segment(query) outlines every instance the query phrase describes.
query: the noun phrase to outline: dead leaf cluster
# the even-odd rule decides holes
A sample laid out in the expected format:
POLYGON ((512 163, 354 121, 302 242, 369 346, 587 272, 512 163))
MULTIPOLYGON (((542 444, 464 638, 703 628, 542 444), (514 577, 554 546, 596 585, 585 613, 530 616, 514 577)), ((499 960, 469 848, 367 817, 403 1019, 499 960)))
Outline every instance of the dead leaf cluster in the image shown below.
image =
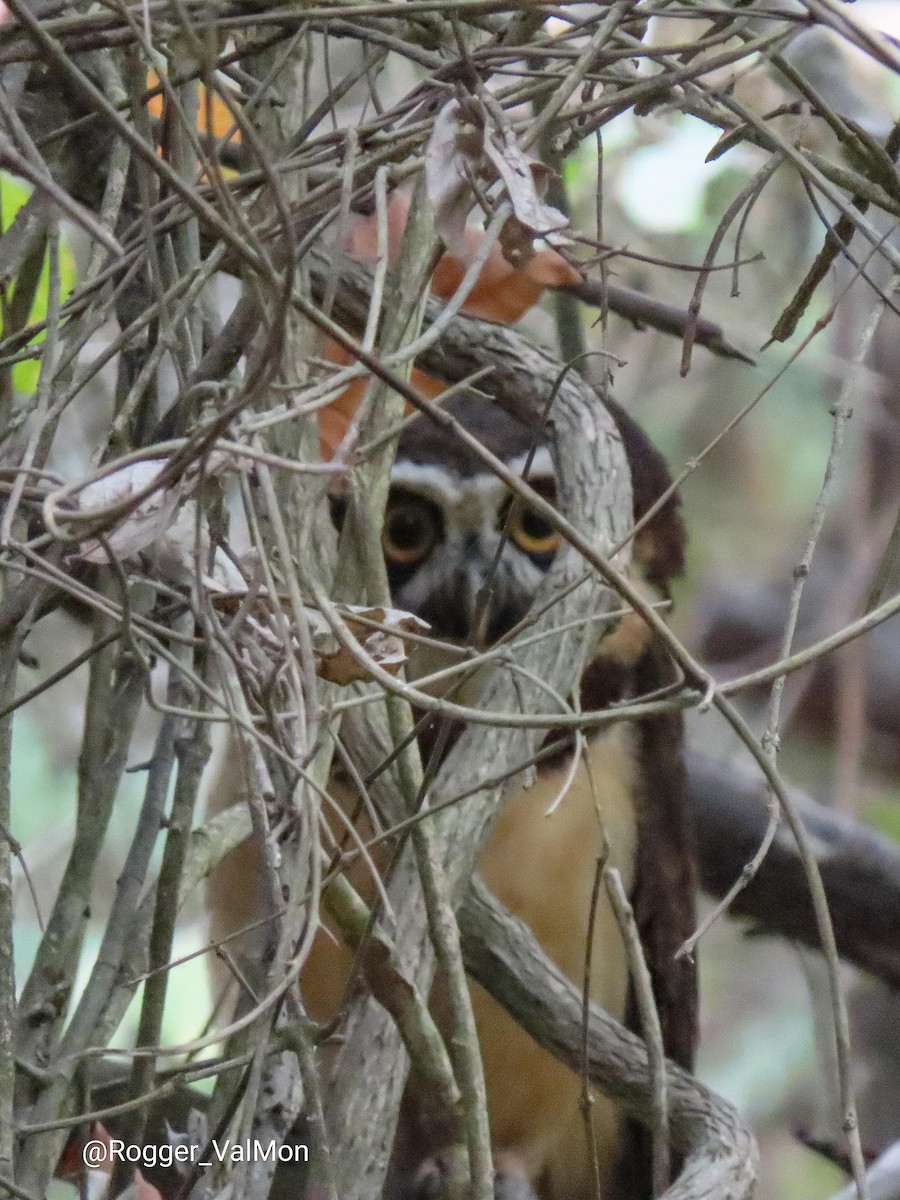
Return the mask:
MULTIPOLYGON (((340 622, 359 648, 357 652, 336 637, 331 624, 317 608, 305 606, 303 612, 312 639, 316 675, 324 681, 343 686, 370 678, 365 659, 371 660, 384 670, 396 675, 408 660, 404 634, 421 635, 428 631, 429 625, 413 614, 396 608, 335 604, 332 618, 340 622)), ((284 656, 283 613, 289 610, 288 596, 270 597, 265 589, 233 588, 227 590, 213 579, 207 577, 204 582, 211 603, 218 612, 231 618, 229 632, 239 644, 251 642, 257 654, 261 647, 266 657, 276 662, 284 656)), ((300 650, 295 637, 291 634, 291 647, 299 662, 300 650)))
POLYGON ((465 261, 470 253, 466 237, 467 218, 477 202, 489 213, 503 199, 508 200, 514 210, 501 229, 500 242, 506 260, 519 269, 535 255, 535 239, 558 234, 569 224, 564 214, 544 201, 550 169, 521 150, 510 127, 501 128, 481 100, 470 96, 462 100, 453 99, 438 113, 425 153, 425 173, 428 198, 434 206, 437 231, 452 254, 465 261))
POLYGON ((104 474, 80 490, 77 497, 77 511, 80 518, 96 517, 99 524, 107 514, 113 517, 113 523, 101 536, 86 538, 79 546, 77 557, 84 562, 101 565, 111 559, 128 560, 152 548, 167 574, 177 577, 192 567, 197 541, 198 515, 196 502, 191 498, 203 479, 218 475, 235 465, 225 454, 216 453, 207 457, 201 468, 190 469, 174 485, 160 482, 168 463, 165 459, 140 460, 104 474))

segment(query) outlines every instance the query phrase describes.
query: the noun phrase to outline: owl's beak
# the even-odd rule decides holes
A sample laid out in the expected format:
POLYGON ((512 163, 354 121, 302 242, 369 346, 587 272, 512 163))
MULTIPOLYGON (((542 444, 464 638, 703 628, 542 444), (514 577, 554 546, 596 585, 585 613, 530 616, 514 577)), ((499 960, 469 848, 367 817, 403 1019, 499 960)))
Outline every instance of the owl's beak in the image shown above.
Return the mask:
MULTIPOLYGON (((445 603, 454 605, 453 633, 449 640, 468 645, 478 651, 487 649, 491 641, 491 634, 495 635, 493 615, 495 606, 491 597, 482 594, 490 575, 490 562, 477 546, 470 544, 458 555, 450 573, 452 580, 445 603)), ((416 646, 410 661, 410 677, 414 679, 451 667, 459 667, 460 658, 436 646, 428 647, 416 646)), ((485 681, 485 668, 479 668, 473 676, 470 672, 462 684, 458 676, 451 682, 447 681, 426 688, 433 694, 443 695, 450 686, 452 698, 458 703, 476 705, 485 681)))
POLYGON ((491 563, 479 549, 472 548, 466 555, 464 574, 464 599, 471 642, 475 649, 484 650, 489 644, 488 632, 492 626, 491 615, 493 604, 490 595, 485 595, 484 590, 489 578, 491 563))

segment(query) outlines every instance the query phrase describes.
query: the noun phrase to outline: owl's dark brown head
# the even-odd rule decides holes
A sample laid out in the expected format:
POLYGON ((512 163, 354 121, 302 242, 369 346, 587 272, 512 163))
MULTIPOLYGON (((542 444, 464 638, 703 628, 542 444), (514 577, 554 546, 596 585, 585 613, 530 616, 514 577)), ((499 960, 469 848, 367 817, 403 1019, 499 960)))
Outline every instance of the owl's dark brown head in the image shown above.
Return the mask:
MULTIPOLYGON (((394 603, 428 621, 437 637, 455 640, 471 639, 476 613, 482 614, 478 643, 490 644, 526 616, 541 578, 551 564, 560 538, 539 513, 518 502, 469 447, 425 417, 417 417, 405 429, 400 438, 385 517, 383 546, 394 603), (489 596, 481 595, 489 580, 489 596)), ((550 501, 556 497, 553 465, 542 431, 508 415, 488 399, 474 392, 463 392, 446 402, 446 409, 512 470, 524 471, 529 454, 534 451, 527 477, 531 485, 550 501)), ((648 583, 666 595, 670 580, 684 569, 684 533, 677 496, 672 496, 635 540, 635 559, 648 583)), ((665 460, 622 407, 610 402, 610 410, 620 432, 631 469, 635 520, 640 520, 671 483, 665 460)))

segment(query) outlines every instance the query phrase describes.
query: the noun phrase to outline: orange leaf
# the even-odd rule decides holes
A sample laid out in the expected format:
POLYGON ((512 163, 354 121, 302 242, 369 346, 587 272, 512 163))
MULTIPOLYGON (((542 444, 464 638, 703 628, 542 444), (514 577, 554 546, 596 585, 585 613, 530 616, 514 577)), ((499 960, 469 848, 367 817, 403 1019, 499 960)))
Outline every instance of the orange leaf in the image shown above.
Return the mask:
MULTIPOLYGON (((235 130, 233 118, 226 104, 217 91, 213 91, 211 106, 207 102, 208 90, 201 84, 199 92, 198 130, 203 133, 212 132, 214 137, 236 143, 241 141, 240 129, 235 130)), ((147 102, 147 110, 153 118, 159 120, 163 118, 165 105, 163 91, 157 91, 147 102)), ((149 70, 147 76, 147 89, 152 90, 159 88, 160 83, 159 77, 155 71, 149 70)))
POLYGON ((112 1137, 101 1122, 93 1122, 86 1137, 83 1130, 75 1130, 68 1139, 56 1168, 55 1177, 78 1184, 85 1176, 84 1146, 89 1142, 102 1142, 106 1148, 105 1158, 95 1169, 109 1173, 111 1169, 111 1149, 112 1137))
MULTIPOLYGON (((319 434, 321 453, 326 460, 332 458, 350 426, 351 421, 364 395, 369 381, 366 376, 353 381, 330 405, 319 411, 319 434)), ((414 368, 412 372, 411 385, 428 398, 434 398, 446 389, 446 384, 414 368)), ((353 360, 342 345, 328 338, 323 355, 328 361, 343 365, 349 364, 353 360)))
MULTIPOLYGON (((462 309, 462 313, 506 325, 512 325, 539 300, 545 289, 582 281, 582 273, 551 248, 538 251, 522 270, 517 270, 507 262, 498 246, 494 246, 472 291, 462 309)), ((355 380, 330 406, 322 410, 319 417, 320 439, 323 456, 330 459, 341 441, 364 394, 367 380, 355 380)), ((377 215, 354 214, 343 245, 350 255, 362 262, 375 263, 378 257, 377 215)), ((397 190, 389 197, 387 208, 388 238, 388 264, 392 269, 396 264, 411 203, 411 195, 406 191, 397 190)), ((432 278, 432 293, 443 300, 452 296, 463 278, 467 263, 446 252, 439 261, 432 278)), ((411 384, 432 399, 446 389, 445 383, 414 369, 411 384)), ((471 261, 484 237, 483 231, 468 226, 463 237, 466 260, 471 261)), ((328 361, 344 365, 353 360, 343 347, 329 339, 322 354, 328 361)))

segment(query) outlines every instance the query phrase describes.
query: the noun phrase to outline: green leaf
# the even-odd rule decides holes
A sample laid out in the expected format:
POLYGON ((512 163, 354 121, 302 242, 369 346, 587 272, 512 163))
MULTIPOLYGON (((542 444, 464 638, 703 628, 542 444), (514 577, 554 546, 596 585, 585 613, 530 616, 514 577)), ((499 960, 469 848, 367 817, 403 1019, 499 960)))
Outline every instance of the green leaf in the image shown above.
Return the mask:
MULTIPOLYGON (((17 213, 33 193, 31 188, 6 172, 0 172, 0 231, 5 232, 13 222, 17 213)), ((31 394, 37 388, 40 372, 40 360, 29 360, 15 364, 12 375, 14 388, 18 393, 31 394)), ((74 255, 66 240, 62 237, 60 249, 60 286, 63 300, 72 292, 76 281, 76 265, 74 255)), ((46 256, 29 318, 29 322, 38 322, 46 319, 49 300, 49 265, 46 256)), ((31 341, 33 346, 43 341, 44 335, 42 331, 31 341)), ((0 311, 0 337, 5 334, 3 315, 0 311)))

